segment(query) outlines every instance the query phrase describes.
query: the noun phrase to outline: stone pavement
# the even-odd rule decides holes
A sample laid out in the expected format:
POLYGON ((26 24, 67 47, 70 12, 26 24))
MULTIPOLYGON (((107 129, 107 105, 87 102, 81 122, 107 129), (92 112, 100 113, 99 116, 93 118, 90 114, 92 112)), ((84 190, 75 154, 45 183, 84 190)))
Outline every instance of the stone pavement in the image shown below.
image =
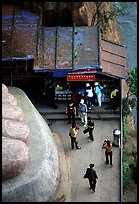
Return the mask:
POLYGON ((117 110, 116 114, 109 110, 104 110, 108 106, 104 105, 100 108, 94 107, 88 115, 93 117, 95 123, 94 136, 95 140, 92 144, 88 142, 88 134, 84 135, 82 132, 84 128, 80 123, 80 118, 76 116, 76 124, 80 126, 80 129, 77 137, 82 150, 72 150, 70 146, 70 139, 68 135, 70 124, 67 124, 67 117, 65 113, 65 104, 58 104, 59 109, 54 109, 48 106, 44 103, 40 104, 38 102, 35 106, 49 125, 50 128, 54 135, 59 151, 60 156, 61 180, 60 186, 58 192, 52 200, 58 202, 117 202, 121 201, 122 196, 121 195, 121 147, 113 147, 113 167, 107 166, 105 163, 105 158, 104 149, 102 149, 103 140, 108 139, 113 140, 113 129, 120 129, 120 114, 117 110), (89 188, 88 180, 83 178, 86 169, 90 163, 95 163, 95 168, 98 174, 99 180, 98 180, 95 193, 91 192, 89 188))
POLYGON ((65 157, 63 161, 61 160, 62 170, 63 168, 61 178, 63 178, 62 185, 60 186, 58 194, 54 200, 60 202, 60 201, 67 202, 121 202, 121 175, 120 177, 121 171, 120 153, 121 149, 118 147, 113 147, 113 168, 105 164, 105 158, 104 149, 102 149, 103 140, 108 139, 113 140, 113 130, 118 128, 120 128, 120 121, 114 119, 112 120, 94 120, 95 124, 94 135, 95 141, 90 143, 88 141, 88 134, 85 135, 81 132, 83 131, 83 127, 78 119, 77 124, 80 128, 77 138, 82 149, 80 150, 72 150, 70 146, 70 139, 68 135, 68 131, 70 127, 70 124, 67 124, 67 121, 59 120, 55 121, 54 120, 50 126, 51 131, 57 136, 61 140, 62 144, 61 148, 63 148, 66 157, 67 163, 62 164, 65 159, 65 157), (88 179, 82 179, 87 167, 90 163, 94 163, 99 178, 97 184, 96 188, 96 192, 94 194, 89 188, 88 179), (68 190, 66 193, 66 188, 68 190))

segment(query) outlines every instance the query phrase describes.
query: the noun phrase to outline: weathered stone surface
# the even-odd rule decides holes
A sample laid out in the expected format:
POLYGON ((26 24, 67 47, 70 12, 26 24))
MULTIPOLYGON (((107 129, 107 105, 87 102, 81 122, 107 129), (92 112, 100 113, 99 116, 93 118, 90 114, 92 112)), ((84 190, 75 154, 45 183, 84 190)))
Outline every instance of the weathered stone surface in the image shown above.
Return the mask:
POLYGON ((18 139, 26 143, 27 143, 29 135, 29 129, 27 125, 23 122, 16 121, 12 120, 2 119, 2 135, 6 137, 8 137, 14 139, 18 139))
POLYGON ((56 144, 51 131, 45 120, 42 117, 30 101, 26 94, 20 89, 15 87, 9 87, 9 92, 11 93, 16 97, 18 104, 22 109, 24 113, 25 118, 25 122, 26 122, 29 128, 30 132, 28 143, 27 142, 29 152, 29 156, 27 164, 23 171, 17 176, 12 177, 14 178, 4 180, 2 183, 2 202, 47 202, 55 193, 57 191, 60 180, 59 161, 58 152, 56 144))
POLYGON ((24 116, 23 112, 21 108, 17 106, 17 101, 15 97, 10 93, 9 92, 8 88, 3 84, 2 85, 2 135, 5 137, 2 137, 2 177, 4 180, 16 176, 20 173, 22 172, 25 167, 28 160, 28 148, 25 143, 27 143, 29 134, 29 130, 28 126, 24 123, 24 116))
POLYGON ((7 103, 11 105, 17 106, 17 101, 15 97, 10 93, 8 93, 4 92, 4 94, 2 91, 2 103, 6 104, 7 103))
POLYGON ((8 93, 8 89, 3 83, 2 86, 2 93, 8 93))
POLYGON ((23 121, 24 115, 22 109, 20 107, 11 105, 12 104, 2 104, 2 118, 6 119, 10 119, 19 121, 23 121))
POLYGON ((12 139, 4 137, 2 137, 2 179, 8 179, 16 176, 22 172, 26 165, 28 160, 28 149, 27 145, 23 142, 19 140, 12 139))

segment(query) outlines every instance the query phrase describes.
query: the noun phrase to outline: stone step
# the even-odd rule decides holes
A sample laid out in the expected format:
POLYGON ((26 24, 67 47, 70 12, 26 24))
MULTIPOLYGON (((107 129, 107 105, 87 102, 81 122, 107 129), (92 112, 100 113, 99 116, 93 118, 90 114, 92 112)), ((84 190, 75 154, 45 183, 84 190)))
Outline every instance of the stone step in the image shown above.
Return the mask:
MULTIPOLYGON (((68 118, 66 114, 64 113, 58 113, 60 114, 56 113, 48 113, 40 112, 40 113, 45 120, 68 120, 68 118)), ((103 119, 107 119, 105 120, 110 119, 120 119, 120 114, 116 113, 117 114, 105 114, 99 113, 95 114, 93 113, 91 114, 92 113, 88 114, 90 116, 94 119, 100 120, 103 119)), ((75 120, 80 120, 80 117, 78 116, 74 117, 77 119, 75 120)))

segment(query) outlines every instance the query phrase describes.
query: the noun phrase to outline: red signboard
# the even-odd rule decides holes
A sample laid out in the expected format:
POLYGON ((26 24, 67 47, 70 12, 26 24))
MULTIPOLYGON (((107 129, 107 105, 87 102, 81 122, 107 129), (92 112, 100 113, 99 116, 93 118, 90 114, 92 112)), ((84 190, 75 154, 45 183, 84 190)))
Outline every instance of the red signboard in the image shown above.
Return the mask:
POLYGON ((79 75, 67 75, 67 81, 95 81, 96 80, 96 76, 94 75, 83 75, 77 74, 79 75))

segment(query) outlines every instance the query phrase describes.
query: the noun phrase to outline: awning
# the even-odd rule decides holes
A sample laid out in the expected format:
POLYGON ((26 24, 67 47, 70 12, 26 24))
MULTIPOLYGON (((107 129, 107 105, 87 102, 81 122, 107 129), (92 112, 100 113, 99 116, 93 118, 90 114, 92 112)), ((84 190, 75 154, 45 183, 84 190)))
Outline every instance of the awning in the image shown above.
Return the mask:
POLYGON ((100 82, 110 81, 108 82, 118 79, 116 80, 122 79, 124 78, 110 74, 100 71, 94 70, 90 70, 92 71, 75 71, 67 74, 67 81, 102 81, 100 82))

